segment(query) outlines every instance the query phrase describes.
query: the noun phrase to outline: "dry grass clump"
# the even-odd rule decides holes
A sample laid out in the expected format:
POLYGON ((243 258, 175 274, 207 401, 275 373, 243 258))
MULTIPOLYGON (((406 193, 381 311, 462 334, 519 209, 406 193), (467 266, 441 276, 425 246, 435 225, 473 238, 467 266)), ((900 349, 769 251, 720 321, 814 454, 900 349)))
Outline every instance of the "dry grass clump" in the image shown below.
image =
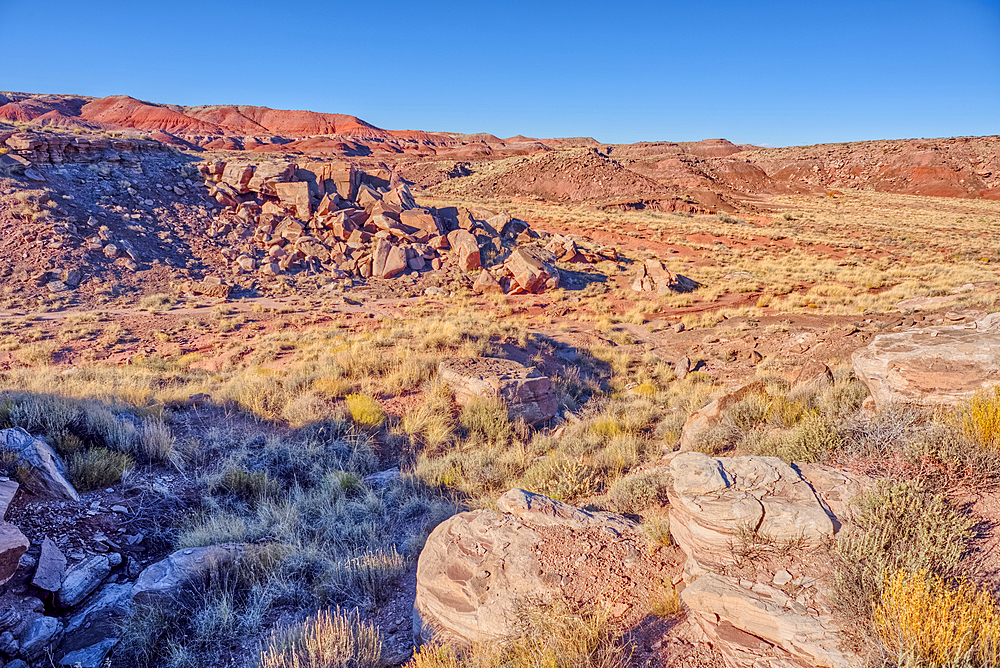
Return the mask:
POLYGON ((958 422, 962 431, 968 438, 982 447, 996 451, 1000 451, 1000 386, 981 390, 958 409, 958 422))
POLYGON ((517 667, 574 668, 624 668, 629 664, 632 648, 621 643, 604 613, 571 611, 565 603, 557 602, 551 605, 528 606, 519 611, 515 635, 505 641, 477 644, 465 649, 450 645, 425 645, 416 652, 408 668, 457 668, 461 667, 488 668, 517 667))
POLYGON ((352 418, 355 423, 363 427, 370 428, 377 428, 385 421, 386 415, 380 404, 373 397, 363 394, 350 394, 345 397, 346 404, 352 418))
POLYGON ((510 440, 514 430, 509 418, 507 405, 502 399, 491 397, 484 397, 471 402, 462 407, 459 419, 460 423, 467 431, 484 439, 488 444, 499 445, 505 444, 510 440))
POLYGON ((139 310, 154 311, 166 311, 172 308, 177 302, 176 296, 164 293, 159 293, 144 296, 140 299, 137 307, 139 310))
POLYGON ((69 458, 67 464, 70 480, 77 491, 84 492, 105 488, 120 483, 124 473, 134 467, 134 460, 127 454, 107 449, 108 448, 97 447, 74 452, 69 458))
POLYGON ((258 668, 377 668, 381 665, 382 649, 381 633, 372 625, 362 622, 357 613, 342 612, 339 608, 332 611, 323 609, 303 622, 283 631, 276 632, 259 657, 258 668))
POLYGON ((995 666, 1000 664, 1000 606, 990 592, 963 579, 953 584, 922 569, 913 574, 901 569, 888 578, 881 597, 876 603, 873 620, 878 638, 889 657, 898 665, 938 668, 954 666, 995 666))

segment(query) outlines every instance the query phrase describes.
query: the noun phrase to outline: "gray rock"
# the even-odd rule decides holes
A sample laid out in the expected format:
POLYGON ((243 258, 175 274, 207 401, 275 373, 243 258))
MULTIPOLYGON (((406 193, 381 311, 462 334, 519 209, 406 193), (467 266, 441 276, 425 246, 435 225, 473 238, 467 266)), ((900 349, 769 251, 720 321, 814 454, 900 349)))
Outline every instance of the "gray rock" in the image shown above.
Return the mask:
POLYGON ((97 593, 84 610, 71 617, 67 622, 62 642, 58 651, 64 655, 85 652, 90 656, 96 655, 101 647, 109 649, 118 642, 121 624, 132 608, 131 583, 107 585, 97 593))
POLYGON ((6 664, 5 668, 30 668, 28 664, 24 661, 20 659, 17 659, 7 664, 6 664))
POLYGON ((107 638, 102 641, 94 645, 67 653, 59 661, 59 665, 71 668, 100 668, 108 654, 119 642, 119 638, 107 638))
POLYGON ((19 568, 21 559, 24 554, 30 546, 30 543, 17 527, 5 521, 0 521, 0 585, 9 581, 19 568))
MULTIPOLYGON (((10 631, 5 631, 0 634, 0 655, 11 656, 16 656, 19 652, 20 647, 18 642, 10 631)), ((6 664, 9 666, 14 664, 6 664)))
POLYGON ((521 418, 528 424, 535 425, 551 419, 559 408, 550 379, 540 373, 533 367, 527 367, 511 360, 496 358, 448 358, 439 363, 438 370, 440 378, 451 387, 459 404, 466 405, 480 398, 489 397, 501 398, 507 405, 512 419, 521 418))
POLYGON ((18 483, 9 479, 0 479, 0 520, 4 519, 7 511, 19 487, 18 483))
POLYGON ((173 553, 167 558, 149 566, 142 572, 132 587, 131 593, 136 602, 154 600, 161 597, 171 598, 179 595, 190 586, 201 581, 214 569, 229 566, 247 551, 247 546, 240 544, 221 545, 181 549, 173 553))
POLYGON ((15 428, 0 430, 0 451, 12 452, 17 458, 16 465, 29 467, 31 471, 30 482, 25 486, 36 495, 58 499, 79 500, 79 495, 66 478, 66 468, 62 461, 49 445, 39 439, 34 438, 22 428, 15 428))
POLYGON ((42 544, 41 551, 33 579, 32 584, 41 589, 52 592, 57 592, 61 587, 67 564, 66 558, 53 541, 46 537, 42 544))
POLYGON ((79 604, 88 595, 94 591, 110 573, 113 566, 121 562, 121 556, 115 553, 97 555, 75 565, 67 572, 56 597, 56 604, 62 608, 71 608, 79 604))
POLYGON ((32 661, 42 656, 47 648, 51 647, 58 643, 64 625, 55 617, 39 616, 26 630, 20 639, 20 653, 23 658, 32 661))
POLYGON ((374 489, 379 489, 387 486, 396 480, 401 479, 401 469, 397 467, 369 475, 364 477, 365 484, 374 489))
POLYGON ((853 371, 867 386, 878 407, 897 402, 915 403, 932 406, 950 406, 971 398, 979 389, 1000 385, 1000 313, 993 313, 973 323, 954 326, 929 327, 876 336, 868 346, 855 352, 852 357, 853 371))

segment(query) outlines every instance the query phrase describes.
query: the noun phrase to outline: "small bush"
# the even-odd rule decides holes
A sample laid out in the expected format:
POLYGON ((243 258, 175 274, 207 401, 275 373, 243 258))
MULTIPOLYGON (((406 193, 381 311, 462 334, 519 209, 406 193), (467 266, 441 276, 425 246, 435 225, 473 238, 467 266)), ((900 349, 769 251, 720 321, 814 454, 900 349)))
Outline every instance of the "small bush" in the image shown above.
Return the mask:
POLYGON ((68 462, 68 466, 71 482, 78 491, 85 492, 103 488, 119 483, 124 473, 134 467, 134 462, 128 454, 98 447, 77 452, 71 455, 68 462))
POLYGON ((459 418, 460 423, 468 432, 481 436, 488 442, 494 444, 504 444, 508 442, 513 434, 513 426, 510 421, 506 403, 498 398, 481 398, 468 404, 462 408, 459 418))
POLYGON ((938 577, 952 577, 958 573, 960 561, 968 549, 975 521, 952 508, 943 494, 931 494, 910 482, 882 484, 857 500, 853 530, 842 533, 836 547, 840 559, 836 580, 837 594, 842 606, 862 618, 870 617, 874 604, 881 598, 886 578, 901 570, 910 575, 925 570, 938 577))
POLYGON ((164 462, 179 465, 179 454, 176 449, 176 441, 168 425, 161 419, 145 419, 140 427, 138 435, 141 452, 149 461, 164 462))
POLYGON ((827 455, 840 447, 842 440, 836 429, 826 418, 816 415, 808 415, 789 431, 763 439, 755 449, 754 455, 776 456, 787 462, 797 462, 812 463, 820 461, 827 455))
POLYGON ((337 564, 326 580, 326 587, 330 596, 339 601, 372 604, 382 604, 394 593, 393 584, 406 572, 406 561, 393 547, 388 550, 377 550, 337 564))
POLYGON ((610 488, 609 495, 615 510, 622 513, 640 513, 654 506, 665 506, 667 502, 667 489, 671 486, 671 481, 668 475, 663 473, 649 473, 623 477, 618 479, 610 488))
POLYGON ((980 390, 967 402, 960 407, 958 412, 960 428, 968 438, 983 447, 992 450, 1000 450, 1000 386, 989 389, 980 390))
POLYGON ((573 503, 581 499, 597 494, 601 490, 602 482, 598 469, 581 461, 555 460, 551 465, 536 471, 534 477, 537 481, 530 486, 533 490, 557 500, 573 503))
POLYGON ((917 661, 919 665, 937 668, 947 666, 995 666, 1000 664, 1000 607, 989 592, 963 580, 951 587, 946 581, 923 569, 912 574, 900 569, 889 579, 875 608, 874 623, 877 635, 887 653, 900 665, 911 665, 917 661))
POLYGON ((177 298, 173 295, 162 293, 148 295, 140 299, 138 307, 139 310, 156 311, 166 311, 173 307, 177 302, 177 298))
POLYGON ((382 424, 386 416, 381 406, 373 397, 363 394, 350 394, 345 397, 346 404, 354 422, 364 427, 378 427, 382 424))
POLYGON ((654 594, 651 600, 651 606, 650 611, 655 615, 662 618, 666 618, 675 616, 681 613, 683 609, 680 599, 676 589, 670 581, 666 580, 660 590, 654 594))
POLYGON ((333 611, 321 610, 300 624, 274 634, 258 661, 259 668, 378 668, 381 662, 382 650, 382 636, 375 627, 360 621, 358 614, 344 613, 337 609, 333 611))
POLYGON ((227 469, 223 474, 219 484, 213 487, 213 492, 220 493, 227 493, 247 504, 253 504, 261 500, 279 498, 281 491, 281 486, 279 482, 271 478, 267 471, 261 471, 249 472, 243 469, 227 469))

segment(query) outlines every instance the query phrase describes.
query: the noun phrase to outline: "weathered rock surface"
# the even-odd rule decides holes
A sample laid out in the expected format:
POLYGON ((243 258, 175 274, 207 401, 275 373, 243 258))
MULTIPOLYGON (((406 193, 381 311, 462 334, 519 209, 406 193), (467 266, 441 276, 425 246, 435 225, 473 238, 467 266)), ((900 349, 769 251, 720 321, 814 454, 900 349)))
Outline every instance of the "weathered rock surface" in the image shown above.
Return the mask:
POLYGON ((79 500, 79 495, 66 478, 66 470, 62 461, 49 445, 42 441, 33 437, 23 429, 17 427, 8 429, 0 430, 0 451, 6 451, 17 457, 16 465, 28 467, 30 471, 30 479, 25 483, 25 487, 34 494, 59 499, 79 500))
POLYGON ((121 555, 113 552, 92 557, 73 566, 66 574, 56 597, 57 604, 63 608, 71 608, 77 605, 98 587, 110 573, 113 567, 119 565, 122 560, 121 555))
POLYGON ((67 559, 52 540, 46 537, 43 541, 37 566, 31 582, 36 587, 51 592, 56 592, 61 588, 63 579, 66 573, 67 559))
POLYGON ((689 292, 695 290, 699 285, 696 281, 668 270, 658 259, 647 259, 639 268, 631 287, 635 292, 656 292, 660 294, 666 294, 670 292, 689 292))
POLYGON ((32 661, 41 657, 47 649, 56 645, 60 639, 63 628, 63 623, 53 617, 39 616, 25 631, 20 638, 20 652, 23 658, 32 661))
POLYGON ((0 478, 0 520, 4 519, 7 511, 19 487, 18 483, 12 480, 5 478, 0 478))
POLYGON ((587 511, 540 494, 517 488, 508 491, 498 498, 497 506, 500 511, 513 516, 522 522, 534 526, 559 526, 577 529, 592 528, 602 528, 617 535, 623 532, 639 529, 638 523, 613 513, 597 511, 587 511))
POLYGON ((120 624, 132 607, 132 585, 128 583, 105 585, 88 604, 86 608, 72 616, 66 623, 63 639, 59 647, 59 652, 63 654, 60 665, 73 666, 78 662, 85 666, 99 666, 110 650, 119 642, 120 624))
POLYGON ((539 253, 534 253, 522 248, 516 248, 503 264, 503 270, 512 280, 511 292, 519 292, 537 293, 558 288, 560 279, 559 270, 552 264, 544 260, 539 253))
POLYGON ((994 313, 971 324, 922 328, 897 333, 877 335, 868 346, 855 352, 852 358, 854 372, 867 386, 877 406, 883 406, 895 402, 904 402, 935 406, 950 406, 971 398, 979 389, 1000 385, 1000 313, 994 313))
POLYGON ((5 521, 0 520, 0 586, 10 580, 18 569, 20 559, 30 546, 30 543, 17 527, 5 521))
POLYGON ((512 418, 522 418, 528 424, 535 425, 551 419, 556 413, 558 406, 550 379, 539 372, 533 367, 526 367, 514 361, 497 358, 448 358, 440 362, 438 369, 440 378, 448 384, 455 393, 458 403, 465 405, 483 397, 497 397, 506 402, 512 418))
POLYGON ((797 598, 760 581, 742 580, 723 571, 740 564, 738 552, 748 539, 803 553, 803 563, 811 563, 807 552, 827 544, 842 525, 835 512, 845 513, 849 500, 861 490, 861 482, 835 469, 817 465, 803 466, 802 471, 773 457, 712 457, 691 451, 670 455, 665 461, 672 483, 668 489, 671 534, 687 557, 684 572, 685 586, 680 597, 733 668, 785 668, 794 664, 840 668, 858 665, 858 659, 840 648, 841 632, 823 604, 814 604, 812 596, 825 600, 825 592, 808 593, 821 578, 792 575, 783 570, 765 576, 779 586, 795 583, 802 592, 797 598))

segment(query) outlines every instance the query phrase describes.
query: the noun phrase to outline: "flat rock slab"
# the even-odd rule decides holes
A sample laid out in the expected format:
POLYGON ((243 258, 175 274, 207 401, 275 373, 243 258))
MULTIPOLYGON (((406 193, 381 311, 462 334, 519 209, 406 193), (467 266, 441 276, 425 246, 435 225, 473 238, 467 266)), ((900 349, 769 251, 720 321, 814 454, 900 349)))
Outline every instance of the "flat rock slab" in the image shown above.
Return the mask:
POLYGON ((511 418, 522 418, 527 424, 534 425, 544 422, 555 416, 558 406, 550 379, 539 372, 533 367, 527 367, 512 360, 497 358, 448 358, 440 362, 438 369, 439 375, 453 390, 459 404, 466 405, 480 398, 501 398, 508 406, 511 418))
POLYGON ((201 581, 215 569, 228 567, 247 551, 247 546, 240 544, 221 545, 187 548, 176 551, 166 558, 149 566, 142 571, 132 588, 131 595, 136 601, 141 602, 164 597, 170 598, 178 595, 185 589, 201 581))
POLYGON ((67 565, 67 559, 51 539, 45 538, 42 544, 40 555, 32 581, 32 585, 46 591, 56 592, 61 588, 67 565))
POLYGON ((597 528, 606 529, 610 534, 619 535, 625 531, 638 529, 639 524, 622 516, 607 512, 589 511, 552 499, 543 495, 518 488, 509 491, 498 497, 497 506, 500 511, 511 515, 527 525, 541 527, 558 526, 576 529, 597 528))
POLYGON ((897 402, 915 403, 932 406, 952 406, 969 399, 979 390, 1000 384, 1000 312, 965 325, 932 327, 876 336, 868 346, 855 352, 852 358, 854 372, 867 386, 878 407, 897 402))
POLYGON ((19 487, 18 483, 9 479, 0 479, 0 520, 4 519, 7 511, 19 487))

